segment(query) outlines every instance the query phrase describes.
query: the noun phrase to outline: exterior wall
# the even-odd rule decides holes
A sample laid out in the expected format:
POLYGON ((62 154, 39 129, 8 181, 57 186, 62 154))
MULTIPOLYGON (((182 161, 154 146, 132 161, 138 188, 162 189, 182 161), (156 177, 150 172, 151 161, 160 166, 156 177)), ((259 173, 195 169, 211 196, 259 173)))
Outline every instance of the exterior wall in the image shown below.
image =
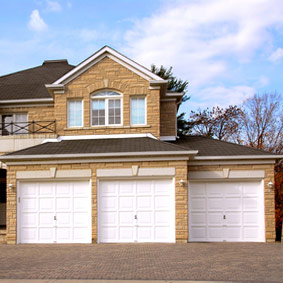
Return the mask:
POLYGON ((97 186, 96 169, 103 169, 130 168, 134 165, 138 165, 142 168, 146 168, 175 167, 176 172, 175 177, 175 216, 176 242, 187 242, 188 238, 188 212, 187 176, 187 161, 167 161, 157 162, 151 161, 153 162, 135 162, 113 163, 87 163, 51 165, 30 165, 8 166, 7 171, 7 184, 13 184, 13 188, 11 188, 7 185, 7 244, 16 244, 17 218, 17 192, 16 171, 29 171, 48 170, 55 167, 59 170, 86 169, 92 169, 92 239, 95 244, 97 241, 97 186), (185 183, 182 187, 179 183, 180 179, 184 179, 185 183))
POLYGON ((49 105, 51 106, 43 106, 23 107, 12 107, 12 106, 8 108, 0 108, 0 115, 6 114, 23 113, 28 113, 28 121, 51 121, 55 120, 54 113, 54 109, 53 105, 49 105))
POLYGON ((161 101, 160 104, 160 135, 163 136, 176 136, 176 120, 177 110, 177 106, 175 101, 161 101))
POLYGON ((270 182, 274 183, 274 165, 268 164, 264 165, 209 165, 189 166, 189 171, 221 171, 225 168, 229 168, 232 170, 265 170, 264 186, 264 190, 265 212, 265 224, 266 242, 274 242, 276 237, 275 230, 275 207, 274 190, 269 188, 267 184, 270 182))
POLYGON ((151 133, 159 139, 160 133, 160 90, 149 90, 149 82, 118 63, 106 57, 82 74, 66 85, 65 94, 55 94, 55 116, 57 123, 57 134, 62 135, 113 134, 144 133, 151 133), (101 126, 91 127, 90 116, 90 95, 97 90, 104 90, 109 89, 120 91, 123 95, 123 126, 101 126), (130 126, 130 96, 141 95, 146 96, 147 104, 147 126, 130 126), (80 128, 67 128, 67 99, 79 98, 83 99, 84 115, 84 126, 80 128))

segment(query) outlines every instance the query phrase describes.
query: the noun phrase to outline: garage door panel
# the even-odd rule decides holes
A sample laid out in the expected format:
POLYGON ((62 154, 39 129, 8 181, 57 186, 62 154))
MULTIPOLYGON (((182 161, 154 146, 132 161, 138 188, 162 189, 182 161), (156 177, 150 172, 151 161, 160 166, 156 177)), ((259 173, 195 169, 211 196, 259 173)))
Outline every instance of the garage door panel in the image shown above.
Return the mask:
POLYGON ((114 182, 100 182, 99 187, 101 196, 112 196, 117 194, 117 184, 114 182))
POLYGON ((20 243, 54 243, 58 242, 63 243, 82 243, 91 242, 91 194, 89 182, 85 181, 74 181, 72 182, 27 182, 20 183, 19 189, 19 193, 21 197, 21 201, 18 207, 19 218, 18 233, 20 243), (74 196, 74 186, 80 187, 84 192, 88 189, 88 195, 84 194, 79 196, 74 196), (74 230, 84 228, 84 234, 74 237, 74 230), (26 230, 32 227, 32 230, 26 230), (32 196, 31 192, 35 193, 32 196))
POLYGON ((137 211, 138 218, 137 221, 137 225, 148 225, 152 226, 154 224, 153 221, 153 217, 154 213, 151 211, 137 211))
POLYGON ((225 200, 225 211, 232 211, 230 210, 235 211, 235 210, 238 211, 242 211, 242 199, 239 197, 226 197, 225 200))
MULTIPOLYGON (((58 197, 60 198, 56 198, 56 210, 59 211, 71 211, 72 209, 72 200, 73 202, 72 198, 58 197)), ((74 201, 77 202, 77 201, 78 200, 74 201)))
POLYGON ((119 199, 119 209, 123 211, 132 211, 134 208, 134 198, 130 196, 120 196, 119 199))
POLYGON ((135 237, 135 231, 134 227, 122 226, 120 226, 119 229, 119 233, 121 241, 123 242, 127 241, 132 242, 135 237))
POLYGON ((210 211, 223 211, 224 207, 223 198, 215 197, 208 197, 207 200, 207 210, 210 211))
MULTIPOLYGON (((134 213, 132 212, 127 212, 129 211, 123 212, 125 211, 120 211, 119 214, 119 223, 115 223, 117 226, 118 224, 125 225, 134 225, 134 213)), ((115 211, 115 217, 117 217, 117 213, 115 211)))
POLYGON ((137 209, 152 209, 153 207, 152 197, 150 196, 138 196, 137 199, 137 209))
POLYGON ((155 196, 155 209, 162 209, 160 210, 164 209, 166 210, 170 209, 170 197, 168 196, 155 196))
POLYGON ((109 197, 107 197, 103 196, 100 198, 100 202, 101 210, 104 211, 111 211, 115 210, 116 212, 117 208, 117 201, 116 197, 107 196, 109 197))
POLYGON ((23 212, 33 212, 37 211, 37 199, 33 198, 21 198, 21 207, 23 212))
POLYGON ((175 229, 174 224, 174 217, 172 216, 174 207, 174 190, 172 187, 172 180, 120 180, 115 183, 111 181, 100 181, 99 196, 99 242, 163 242, 173 242, 175 229), (104 188, 108 188, 112 195, 105 199, 105 192, 104 188), (114 198, 118 198, 118 207, 108 204, 117 202, 114 198), (116 209, 110 210, 105 210, 105 207, 113 206, 116 209), (164 232, 164 236, 160 234, 164 232))
MULTIPOLYGON (((54 224, 54 213, 42 212, 40 212, 39 215, 39 225, 41 226, 45 226, 52 227, 54 224)), ((36 222, 35 224, 37 224, 36 222)))
POLYGON ((192 197, 193 200, 191 204, 192 211, 206 211, 206 199, 204 198, 198 198, 192 197))
POLYGON ((230 225, 230 224, 234 225, 232 224, 242 225, 242 216, 243 216, 242 212, 225 212, 225 218, 226 216, 225 223, 226 225, 230 225))
POLYGON ((207 225, 223 225, 223 214, 222 212, 220 213, 215 212, 207 214, 207 225))
POLYGON ((50 212, 50 211, 54 212, 55 208, 54 203, 54 198, 49 198, 45 197, 40 199, 39 200, 39 211, 43 211, 50 212))
MULTIPOLYGON (((137 194, 140 195, 146 194, 147 195, 151 195, 152 193, 152 181, 144 180, 137 182, 136 185, 137 189, 135 190, 137 190, 137 194)), ((133 186, 132 186, 133 188, 135 187, 133 186)))
MULTIPOLYGON (((171 215, 170 211, 156 211, 155 214, 155 224, 158 225, 170 225, 170 224, 172 221, 172 213, 171 215)), ((152 213, 153 215, 153 212, 152 213)))
POLYGON ((54 194, 54 188, 52 184, 40 184, 39 187, 39 194, 42 196, 52 197, 54 194))
POLYGON ((189 241, 255 241, 259 242, 264 241, 264 199, 262 181, 253 182, 213 182, 191 183, 189 187, 189 241), (204 188, 206 192, 203 196, 204 188), (206 203, 206 208, 203 204, 206 203))

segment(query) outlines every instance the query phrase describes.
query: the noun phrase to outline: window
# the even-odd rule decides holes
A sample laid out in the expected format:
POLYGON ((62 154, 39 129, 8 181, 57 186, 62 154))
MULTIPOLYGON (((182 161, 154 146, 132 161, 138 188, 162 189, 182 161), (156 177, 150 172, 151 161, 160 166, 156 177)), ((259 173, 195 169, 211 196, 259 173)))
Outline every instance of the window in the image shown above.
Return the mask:
POLYGON ((145 97, 132 97, 130 103, 131 121, 131 125, 145 125, 146 123, 146 116, 145 97))
POLYGON ((117 125, 122 125, 122 95, 116 92, 112 91, 102 91, 91 96, 91 125, 94 126, 117 125))
POLYGON ((69 101, 68 102, 68 127, 82 127, 83 125, 83 104, 82 100, 71 100, 69 101))
POLYGON ((27 113, 16 113, 14 114, 10 114, 2 115, 1 118, 1 135, 6 135, 23 134, 27 134, 28 132, 28 118, 27 113))

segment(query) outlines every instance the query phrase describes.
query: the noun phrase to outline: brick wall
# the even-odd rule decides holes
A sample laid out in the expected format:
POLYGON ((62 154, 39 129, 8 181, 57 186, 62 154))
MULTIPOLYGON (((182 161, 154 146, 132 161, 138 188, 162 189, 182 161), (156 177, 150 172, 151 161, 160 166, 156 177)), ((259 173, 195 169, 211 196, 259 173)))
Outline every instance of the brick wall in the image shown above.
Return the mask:
POLYGON ((123 66, 112 60, 106 57, 82 74, 66 85, 65 94, 55 94, 55 115, 57 122, 58 135, 74 135, 97 134, 116 134, 139 133, 152 133, 155 137, 160 137, 160 107, 159 102, 160 98, 160 94, 159 90, 149 90, 149 82, 123 66), (117 90, 123 94, 123 126, 95 127, 91 127, 90 120, 90 95, 96 91, 107 89, 117 90), (147 126, 130 126, 130 97, 140 95, 146 96, 147 102, 147 126), (83 99, 84 107, 84 127, 75 129, 67 129, 67 99, 79 98, 83 99))
POLYGON ((188 212, 187 176, 187 161, 168 161, 159 162, 141 162, 109 163, 94 163, 88 164, 88 163, 52 165, 32 165, 8 166, 7 171, 7 184, 13 184, 13 188, 7 187, 7 243, 12 244, 16 244, 17 218, 17 198, 16 191, 17 193, 16 171, 27 171, 48 170, 55 167, 59 170, 84 169, 92 169, 92 236, 93 242, 97 242, 97 186, 96 169, 103 169, 129 168, 133 165, 138 165, 142 168, 146 168, 175 167, 176 171, 175 180, 175 198, 176 202, 175 206, 176 210, 175 212, 176 238, 176 242, 187 242, 188 236, 188 212), (182 178, 185 182, 185 186, 181 186, 178 181, 182 178))
POLYGON ((267 184, 270 182, 274 183, 274 165, 267 164, 265 165, 220 165, 214 166, 210 165, 202 166, 189 166, 189 171, 221 171, 225 168, 229 168, 232 170, 265 170, 264 187, 265 211, 265 220, 266 242, 275 242, 275 209, 274 190, 269 188, 267 184))

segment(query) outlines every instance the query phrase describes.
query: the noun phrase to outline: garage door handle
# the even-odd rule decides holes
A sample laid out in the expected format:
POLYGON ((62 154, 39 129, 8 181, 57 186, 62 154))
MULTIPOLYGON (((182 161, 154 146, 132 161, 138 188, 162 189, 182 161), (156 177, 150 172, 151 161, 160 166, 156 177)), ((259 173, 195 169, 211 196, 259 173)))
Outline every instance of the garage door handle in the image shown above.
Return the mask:
POLYGON ((135 214, 134 219, 137 219, 137 215, 136 216, 135 214))
POLYGON ((57 216, 54 216, 54 220, 57 220, 56 217, 57 216))
POLYGON ((226 215, 224 215, 223 217, 224 221, 226 219, 226 215))

